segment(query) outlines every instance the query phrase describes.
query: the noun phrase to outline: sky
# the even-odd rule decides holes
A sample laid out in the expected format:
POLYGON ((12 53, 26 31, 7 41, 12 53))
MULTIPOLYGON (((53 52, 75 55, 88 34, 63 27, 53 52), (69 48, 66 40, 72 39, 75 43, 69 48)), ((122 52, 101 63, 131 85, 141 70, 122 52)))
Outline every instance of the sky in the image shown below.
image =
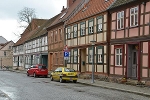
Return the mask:
POLYGON ((7 41, 11 41, 12 40, 13 42, 17 42, 17 41, 20 37, 19 38, 19 34, 23 33, 24 30, 20 28, 19 27, 19 22, 18 24, 19 19, 18 14, 19 11, 23 10, 24 7, 31 8, 35 9, 36 15, 37 18, 44 19, 49 19, 60 13, 64 5, 66 8, 67 2, 67 0, 2 0, 4 1, 0 0, 3 1, 0 4, 0 36, 3 36, 7 41))

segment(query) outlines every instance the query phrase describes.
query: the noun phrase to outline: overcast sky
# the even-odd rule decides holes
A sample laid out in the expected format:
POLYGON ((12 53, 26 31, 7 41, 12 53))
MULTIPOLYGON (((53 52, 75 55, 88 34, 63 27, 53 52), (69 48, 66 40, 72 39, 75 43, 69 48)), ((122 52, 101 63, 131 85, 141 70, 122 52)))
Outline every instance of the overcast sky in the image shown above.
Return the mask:
POLYGON ((48 19, 56 15, 61 12, 63 6, 67 7, 66 6, 67 4, 67 0, 3 0, 0 4, 0 36, 3 36, 6 40, 11 41, 11 40, 15 42, 19 39, 17 35, 14 34, 22 33, 23 31, 24 30, 20 30, 18 22, 18 12, 21 10, 25 7, 31 8, 35 9, 37 18, 48 19))

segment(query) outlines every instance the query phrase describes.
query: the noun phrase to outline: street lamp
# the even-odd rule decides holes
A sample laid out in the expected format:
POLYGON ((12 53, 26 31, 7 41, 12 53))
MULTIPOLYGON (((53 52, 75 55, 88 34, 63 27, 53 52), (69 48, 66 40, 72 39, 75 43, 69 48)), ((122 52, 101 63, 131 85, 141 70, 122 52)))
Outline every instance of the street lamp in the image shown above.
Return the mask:
POLYGON ((92 44, 92 49, 93 53, 92 58, 92 82, 90 83, 94 83, 94 73, 95 69, 94 64, 94 52, 95 48, 94 50, 95 42, 97 41, 93 40, 89 42, 93 43, 92 44))

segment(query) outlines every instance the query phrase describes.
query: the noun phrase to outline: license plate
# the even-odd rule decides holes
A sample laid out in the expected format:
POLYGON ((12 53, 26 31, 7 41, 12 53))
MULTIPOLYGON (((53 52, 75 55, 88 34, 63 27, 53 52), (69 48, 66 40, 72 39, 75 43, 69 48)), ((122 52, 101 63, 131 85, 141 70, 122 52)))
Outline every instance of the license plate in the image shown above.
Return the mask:
POLYGON ((42 70, 40 71, 44 71, 46 70, 42 70))
POLYGON ((72 78, 70 78, 70 81, 72 81, 72 78))

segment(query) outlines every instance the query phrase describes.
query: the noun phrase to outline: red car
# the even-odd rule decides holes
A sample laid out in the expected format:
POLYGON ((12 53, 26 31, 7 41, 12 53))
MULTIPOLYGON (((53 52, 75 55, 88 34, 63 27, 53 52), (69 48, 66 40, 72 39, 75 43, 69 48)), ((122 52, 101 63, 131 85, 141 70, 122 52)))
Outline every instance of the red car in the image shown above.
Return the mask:
POLYGON ((32 76, 36 77, 41 76, 47 77, 48 75, 48 70, 46 66, 41 64, 36 64, 38 65, 32 65, 27 71, 27 76, 32 76))

